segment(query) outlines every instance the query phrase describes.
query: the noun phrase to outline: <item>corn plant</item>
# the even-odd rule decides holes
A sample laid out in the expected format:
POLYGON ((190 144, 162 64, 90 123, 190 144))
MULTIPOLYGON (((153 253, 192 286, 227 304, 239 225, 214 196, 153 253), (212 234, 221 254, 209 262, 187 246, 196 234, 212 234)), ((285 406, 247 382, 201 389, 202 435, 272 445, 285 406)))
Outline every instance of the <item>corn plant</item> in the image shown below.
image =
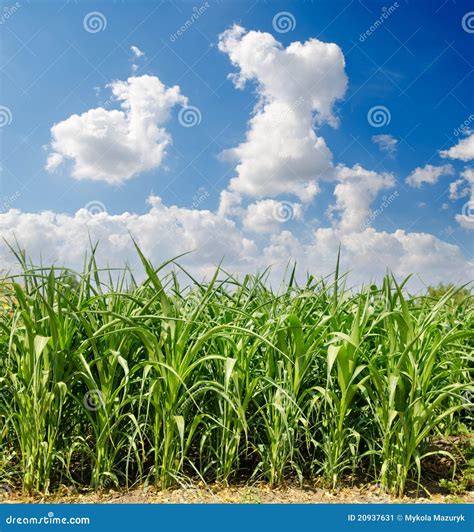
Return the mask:
POLYGON ((240 280, 218 266, 209 280, 200 283, 179 265, 181 257, 155 267, 136 246, 143 273, 135 278, 129 270, 100 269, 93 248, 81 272, 28 264, 24 253, 16 252, 22 273, 0 280, 0 482, 30 492, 45 492, 64 484, 97 489, 111 485, 124 488, 152 482, 163 489, 196 481, 225 483, 265 480, 273 487, 289 481, 321 480, 334 490, 356 476, 375 481, 394 496, 404 495, 409 484, 423 485, 423 461, 437 451, 455 462, 448 450, 433 449, 434 439, 472 430, 472 389, 474 340, 474 305, 468 287, 437 289, 425 295, 410 296, 406 285, 387 274, 382 283, 350 290, 337 262, 334 279, 309 277, 299 285, 294 267, 279 288, 273 289, 267 281, 267 272, 240 280))

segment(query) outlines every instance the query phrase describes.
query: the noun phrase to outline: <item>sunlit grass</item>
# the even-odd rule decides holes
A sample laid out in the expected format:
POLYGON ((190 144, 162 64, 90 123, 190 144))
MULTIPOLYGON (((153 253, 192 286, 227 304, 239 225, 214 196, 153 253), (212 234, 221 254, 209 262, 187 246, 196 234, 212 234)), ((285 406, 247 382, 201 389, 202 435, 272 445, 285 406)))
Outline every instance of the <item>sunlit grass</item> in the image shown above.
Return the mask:
POLYGON ((31 268, 20 253, 23 275, 2 282, 0 330, 0 482, 39 492, 61 484, 98 487, 113 485, 129 487, 142 482, 168 487, 196 479, 229 483, 236 479, 264 479, 273 487, 290 479, 321 479, 334 488, 351 475, 363 475, 395 495, 403 495, 409 481, 421 482, 422 464, 431 438, 451 432, 472 422, 469 400, 474 342, 474 305, 469 292, 452 287, 442 296, 412 297, 388 275, 380 287, 372 285, 357 291, 346 290, 338 270, 332 280, 310 278, 300 287, 292 271, 280 291, 269 289, 264 276, 246 276, 241 282, 219 269, 208 283, 199 283, 184 274, 164 273, 167 264, 155 269, 137 249, 147 276, 138 284, 128 271, 121 275, 98 269, 93 254, 81 273, 52 268, 31 268))

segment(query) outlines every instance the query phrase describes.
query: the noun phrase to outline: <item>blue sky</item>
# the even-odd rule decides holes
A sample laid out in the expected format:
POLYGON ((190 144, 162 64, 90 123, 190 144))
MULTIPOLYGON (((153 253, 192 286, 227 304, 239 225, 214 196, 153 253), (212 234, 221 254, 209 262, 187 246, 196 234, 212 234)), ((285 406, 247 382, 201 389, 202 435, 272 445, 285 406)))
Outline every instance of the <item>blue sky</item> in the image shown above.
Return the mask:
MULTIPOLYGON (((469 179, 458 185, 465 192, 451 195, 449 187, 472 163, 469 158, 440 157, 440 150, 448 150, 470 134, 469 124, 460 135, 461 125, 473 121, 474 32, 466 15, 473 10, 472 2, 436 0, 432 2, 312 1, 211 1, 206 2, 96 1, 2 2, 1 105, 9 109, 9 125, 1 128, 1 195, 3 216, 9 208, 32 214, 48 211, 73 215, 93 201, 104 205, 109 216, 129 212, 144 216, 150 208, 146 198, 159 195, 163 205, 192 210, 200 196, 198 210, 218 211, 221 193, 236 174, 236 162, 221 154, 244 143, 257 102, 263 99, 256 79, 248 79, 240 91, 227 76, 239 69, 218 46, 219 35, 237 23, 247 30, 270 34, 284 48, 296 41, 303 43, 313 38, 325 43, 335 43, 343 53, 348 84, 344 96, 331 102, 333 116, 338 118, 338 127, 326 120, 315 124, 316 136, 324 138, 334 164, 349 167, 359 164, 368 171, 391 174, 394 182, 378 190, 371 204, 371 212, 396 190, 396 198, 371 224, 381 234, 402 230, 411 234, 428 234, 456 247, 463 262, 455 271, 469 270, 473 256, 472 220, 456 221, 470 199, 469 179), (183 127, 179 120, 180 104, 174 105, 163 126, 171 140, 160 163, 119 184, 72 176, 71 159, 54 171, 46 170, 53 125, 98 107, 121 110, 106 84, 133 76, 155 76, 167 87, 178 86, 190 106, 197 107, 201 122, 193 127, 183 127), (405 180, 416 168, 452 166, 432 183, 410 186, 405 180), (103 28, 96 32, 85 31, 85 16, 98 11, 103 28), (288 12, 292 29, 283 32, 275 28, 275 15, 288 12), (371 108, 382 106, 384 125, 375 128, 368 118, 371 108), (396 143, 395 151, 382 150, 372 137, 382 135, 396 143), (191 19, 193 23, 179 36, 176 32, 191 19), (144 55, 136 58, 130 47, 135 45, 144 55), (203 13, 192 20, 197 7, 203 13)), ((274 232, 289 231, 304 243, 313 230, 334 227, 328 207, 334 203, 335 179, 318 180, 320 192, 310 201, 303 201, 304 218, 289 187, 282 195, 268 197, 293 203, 295 218, 274 232)), ((268 246, 269 231, 252 231, 250 218, 242 237, 250 239, 257 247, 268 246)), ((433 278, 444 278, 445 272, 436 270, 437 244, 431 243, 433 278)), ((244 196, 242 209, 266 196, 244 196)), ((5 218, 3 231, 10 236, 15 229, 5 218)), ((234 215, 233 223, 239 226, 244 215, 234 215)), ((55 248, 54 260, 61 260, 60 246, 55 248)))

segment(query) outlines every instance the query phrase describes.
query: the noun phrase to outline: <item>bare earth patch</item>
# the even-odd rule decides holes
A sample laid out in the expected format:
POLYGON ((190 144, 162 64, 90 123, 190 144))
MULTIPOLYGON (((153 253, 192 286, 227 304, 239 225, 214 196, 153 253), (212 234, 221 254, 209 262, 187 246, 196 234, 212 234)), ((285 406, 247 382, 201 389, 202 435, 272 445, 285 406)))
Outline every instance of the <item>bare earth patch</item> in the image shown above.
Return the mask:
POLYGON ((474 491, 467 492, 461 495, 455 495, 439 493, 422 494, 417 498, 414 494, 399 498, 392 498, 381 492, 377 486, 372 485, 348 488, 343 488, 334 492, 326 489, 308 486, 298 487, 291 486, 273 489, 264 484, 257 484, 253 486, 236 486, 224 487, 216 485, 205 486, 199 485, 191 487, 160 491, 150 487, 146 489, 142 487, 126 492, 112 491, 104 492, 76 493, 66 490, 48 496, 26 497, 15 493, 3 498, 0 502, 5 503, 66 503, 89 504, 185 504, 284 504, 375 503, 474 503, 474 491))

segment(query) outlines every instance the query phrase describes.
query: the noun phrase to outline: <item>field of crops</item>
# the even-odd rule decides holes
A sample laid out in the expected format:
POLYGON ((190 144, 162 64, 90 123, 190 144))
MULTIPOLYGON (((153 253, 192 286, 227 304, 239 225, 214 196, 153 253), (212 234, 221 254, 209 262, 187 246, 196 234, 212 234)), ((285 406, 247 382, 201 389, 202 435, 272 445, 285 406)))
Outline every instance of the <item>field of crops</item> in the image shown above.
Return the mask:
POLYGON ((402 495, 410 483, 420 484, 425 460, 434 452, 450 453, 432 448, 432 439, 472 430, 472 367, 474 339, 474 309, 472 297, 454 288, 441 296, 412 297, 388 275, 380 286, 370 285, 353 292, 344 287, 344 277, 338 273, 326 280, 309 277, 304 285, 297 284, 291 270, 281 288, 270 290, 264 276, 248 276, 238 281, 221 270, 206 284, 198 283, 176 266, 179 275, 154 268, 137 249, 146 272, 145 280, 137 284, 132 275, 100 271, 92 257, 81 274, 59 269, 28 268, 22 255, 24 275, 4 281, 1 289, 0 352, 0 485, 25 492, 45 492, 61 485, 98 488, 110 486, 129 488, 144 482, 167 488, 197 480, 223 483, 263 480, 271 486, 317 478, 331 488, 359 477, 378 484, 393 495, 402 495))

